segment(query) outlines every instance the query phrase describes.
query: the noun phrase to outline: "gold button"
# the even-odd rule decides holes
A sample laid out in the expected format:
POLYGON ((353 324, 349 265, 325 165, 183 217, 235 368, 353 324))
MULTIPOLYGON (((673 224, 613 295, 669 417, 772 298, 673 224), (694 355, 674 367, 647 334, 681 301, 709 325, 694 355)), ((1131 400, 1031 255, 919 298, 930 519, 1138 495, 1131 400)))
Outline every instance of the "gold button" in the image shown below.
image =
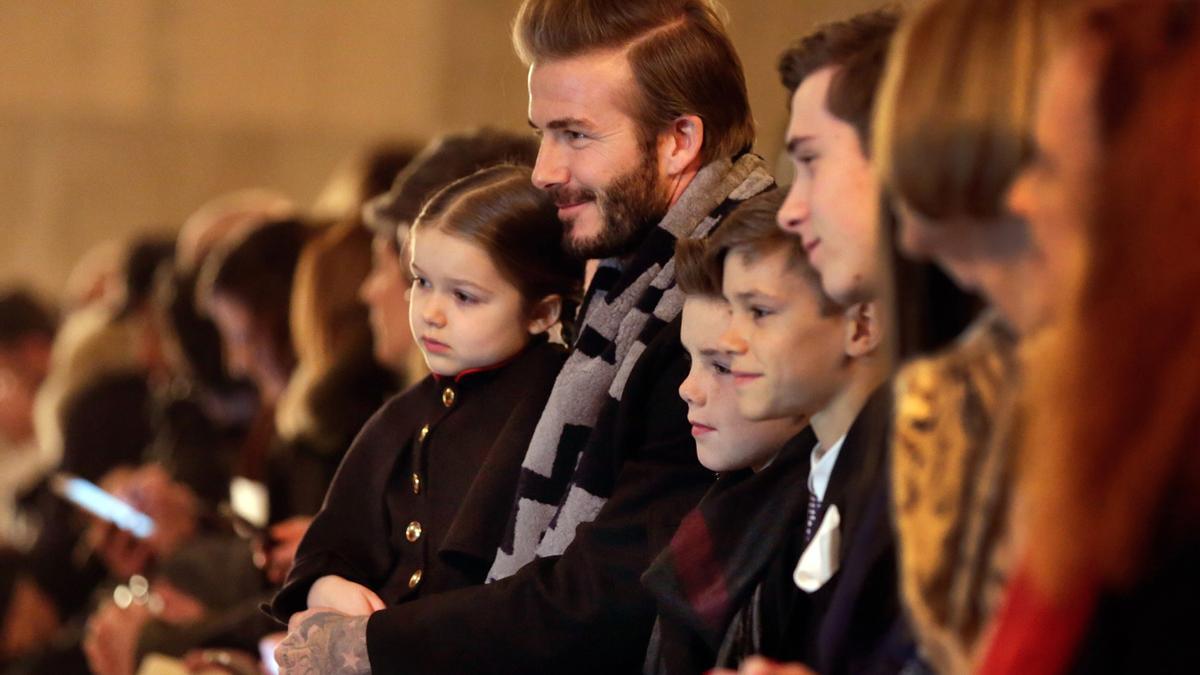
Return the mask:
POLYGON ((427 424, 420 429, 418 436, 418 442, 423 442, 427 436, 429 432, 429 425, 427 424))
POLYGON ((420 582, 422 577, 422 570, 418 569, 410 576, 408 583, 408 587, 411 589, 415 588, 420 582))
POLYGON ((417 521, 411 521, 408 525, 405 531, 405 537, 410 542, 416 542, 420 537, 422 533, 422 529, 421 524, 417 521))
POLYGON ((419 474, 415 473, 411 473, 411 481, 412 489, 414 494, 420 494, 421 490, 422 483, 419 474))
POLYGON ((442 397, 442 401, 445 407, 450 407, 453 405, 455 398, 455 391, 451 388, 447 387, 444 391, 442 397))

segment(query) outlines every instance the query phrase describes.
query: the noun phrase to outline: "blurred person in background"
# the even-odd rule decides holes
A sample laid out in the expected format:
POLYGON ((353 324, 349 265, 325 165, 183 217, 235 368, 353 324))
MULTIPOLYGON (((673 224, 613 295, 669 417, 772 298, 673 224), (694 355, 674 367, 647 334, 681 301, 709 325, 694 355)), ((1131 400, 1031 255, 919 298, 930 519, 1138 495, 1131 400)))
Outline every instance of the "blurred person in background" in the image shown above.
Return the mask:
MULTIPOLYGON (((89 614, 82 645, 91 671, 103 675, 125 675, 136 670, 143 656, 150 651, 179 656, 203 641, 215 641, 222 646, 251 650, 269 627, 252 606, 264 591, 264 581, 253 563, 251 546, 231 533, 227 523, 216 521, 213 506, 165 468, 179 465, 153 463, 109 479, 113 492, 156 520, 156 533, 143 542, 118 533, 112 540, 129 542, 126 549, 106 560, 111 575, 119 581, 140 573, 163 604, 161 611, 151 611, 147 605, 105 601, 89 614)), ((225 486, 232 498, 237 478, 253 482, 262 501, 256 505, 263 518, 280 517, 281 508, 269 500, 277 495, 266 486, 287 483, 286 476, 273 477, 268 454, 278 443, 273 421, 276 407, 297 362, 292 342, 290 302, 298 259, 314 228, 297 218, 253 224, 219 243, 206 257, 196 276, 194 296, 197 309, 211 317, 221 340, 221 355, 225 371, 232 377, 249 379, 257 391, 259 419, 267 426, 263 439, 254 438, 253 428, 237 451, 228 474, 235 478, 225 486)), ((171 460, 202 451, 192 438, 177 438, 179 445, 154 448, 171 460)), ((208 449, 215 464, 218 448, 208 449)), ((209 367, 196 362, 188 367, 209 367)))
POLYGON ((1046 230, 1077 264, 1062 267, 1059 285, 1067 311, 1029 350, 1028 430, 1021 440, 1017 530, 1017 566, 979 673, 1179 673, 1195 671, 1195 607, 1200 598, 1200 426, 1200 318, 1194 301, 1200 284, 1195 258, 1200 218, 1200 100, 1200 6, 1193 0, 1141 0, 1106 4, 1066 18, 1040 81, 1032 153, 1008 200, 1013 209, 1026 216, 1035 231, 1046 230))
MULTIPOLYGON (((1028 154, 1036 77, 1047 19, 1034 0, 927 0, 905 18, 893 43, 874 114, 872 159, 898 214, 897 244, 907 256, 936 263, 965 291, 981 294, 991 306, 953 346, 932 355, 920 354, 897 374, 892 485, 904 606, 916 637, 921 659, 936 672, 967 673, 994 615, 1011 565, 1010 517, 1014 456, 1011 434, 1018 393, 1017 339, 1048 321, 1053 308, 1042 300, 1051 281, 1046 275, 1061 262, 1005 204, 1006 193, 1028 154)), ((901 311, 899 321, 927 320, 901 311)))
POLYGON ((22 288, 11 288, 0 292, 0 548, 20 547, 28 543, 17 518, 16 501, 21 494, 33 486, 50 467, 36 445, 33 423, 33 406, 36 393, 48 374, 52 342, 57 328, 56 317, 29 291, 22 288))
POLYGON ((177 244, 176 267, 183 272, 198 273, 208 255, 224 243, 244 236, 246 231, 265 221, 284 219, 296 213, 296 207, 290 198, 276 191, 259 188, 248 188, 221 195, 208 201, 189 216, 178 233, 177 244))
MULTIPOLYGON (((298 264, 291 300, 291 326, 298 362, 275 417, 280 436, 295 452, 275 455, 290 464, 288 485, 275 487, 291 494, 297 516, 275 523, 268 532, 270 545, 258 553, 272 583, 282 583, 299 542, 320 503, 345 450, 366 420, 390 394, 405 385, 386 361, 378 358, 365 299, 357 294, 367 281, 373 264, 372 237, 364 222, 364 204, 388 191, 397 176, 412 160, 415 150, 403 144, 380 143, 347 160, 336 169, 312 207, 313 217, 326 219, 329 228, 307 247, 298 264)), ((406 311, 407 300, 388 298, 406 311)))
POLYGON ((418 149, 407 144, 392 142, 379 142, 343 160, 336 168, 319 193, 308 213, 311 218, 332 223, 351 222, 361 224, 363 205, 373 198, 386 192, 393 184, 397 176, 412 160, 418 149))
POLYGON ((331 226, 306 246, 298 262, 291 301, 292 338, 299 362, 278 405, 276 423, 280 442, 269 459, 268 488, 275 503, 284 503, 288 513, 299 514, 272 527, 268 572, 271 582, 282 583, 303 530, 319 508, 344 454, 364 423, 398 387, 393 374, 375 361, 367 312, 357 293, 370 268, 371 235, 359 225, 347 222, 331 226))
MULTIPOLYGON (((276 436, 273 422, 276 406, 296 365, 295 349, 292 342, 290 305, 296 266, 313 230, 302 220, 287 219, 261 223, 210 254, 200 271, 196 289, 197 304, 201 311, 212 318, 222 339, 222 354, 226 370, 233 376, 247 378, 256 386, 261 407, 260 416, 264 421, 269 439, 276 436)), ((245 447, 235 466, 235 474, 266 486, 268 442, 245 447)), ((281 501, 273 503, 269 518, 275 521, 290 515, 281 501)))

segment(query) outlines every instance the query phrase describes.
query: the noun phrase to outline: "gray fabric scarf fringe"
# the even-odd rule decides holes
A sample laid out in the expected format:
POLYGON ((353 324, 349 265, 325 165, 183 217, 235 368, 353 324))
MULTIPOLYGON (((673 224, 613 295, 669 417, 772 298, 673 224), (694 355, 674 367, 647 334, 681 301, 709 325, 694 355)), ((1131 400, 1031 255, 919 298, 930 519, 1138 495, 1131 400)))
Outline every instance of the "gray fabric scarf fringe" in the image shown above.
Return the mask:
MULTIPOLYGON (((576 344, 556 380, 544 412, 531 438, 505 539, 488 574, 488 582, 511 576, 533 559, 561 554, 573 540, 578 525, 594 520, 610 495, 609 480, 588 478, 586 466, 612 466, 588 454, 618 452, 604 444, 586 442, 604 407, 619 403, 629 374, 657 330, 676 318, 681 311, 684 296, 675 285, 673 246, 668 246, 617 295, 594 287, 576 344)), ((731 206, 769 188, 775 183, 761 158, 747 153, 735 161, 719 160, 704 167, 656 227, 669 235, 668 244, 680 238, 700 238, 708 236, 731 206)), ((593 287, 638 272, 622 269, 619 259, 602 260, 593 287)), ((640 250, 631 259, 643 260, 640 250)))

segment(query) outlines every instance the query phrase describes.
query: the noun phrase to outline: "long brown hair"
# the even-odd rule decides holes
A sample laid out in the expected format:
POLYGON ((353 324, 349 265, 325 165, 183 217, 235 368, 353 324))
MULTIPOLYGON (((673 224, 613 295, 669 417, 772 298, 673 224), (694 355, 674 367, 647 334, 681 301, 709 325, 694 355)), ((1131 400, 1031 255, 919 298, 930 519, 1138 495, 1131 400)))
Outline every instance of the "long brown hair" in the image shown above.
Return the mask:
POLYGON ((290 323, 297 364, 277 409, 276 420, 280 434, 288 438, 303 435, 316 426, 316 418, 322 411, 312 409, 312 391, 321 385, 332 371, 362 354, 371 352, 372 336, 366 307, 358 296, 358 290, 370 268, 371 233, 351 220, 328 226, 305 246, 297 263, 290 302, 290 323))
POLYGON ((1024 456, 1030 513, 1030 551, 1033 573, 1047 590, 1059 590, 1082 578, 1114 587, 1134 582, 1182 536, 1195 537, 1200 525, 1200 315, 1195 299, 1200 287, 1200 266, 1196 265, 1200 228, 1200 25, 1196 2, 1136 0, 1093 15, 1086 38, 1100 41, 1108 56, 1101 67, 1096 104, 1105 147, 1096 215, 1087 230, 1091 256, 1077 299, 1057 334, 1032 359, 1031 419, 1024 456))

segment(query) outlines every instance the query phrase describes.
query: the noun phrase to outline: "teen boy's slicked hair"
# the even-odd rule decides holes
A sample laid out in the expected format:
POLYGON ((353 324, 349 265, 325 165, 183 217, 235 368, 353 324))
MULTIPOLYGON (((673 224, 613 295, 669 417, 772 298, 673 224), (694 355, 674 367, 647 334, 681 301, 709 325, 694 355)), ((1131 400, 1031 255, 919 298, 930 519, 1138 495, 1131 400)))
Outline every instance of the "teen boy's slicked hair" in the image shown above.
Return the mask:
POLYGON ((901 13, 894 9, 882 9, 858 15, 846 20, 825 25, 797 42, 782 55, 778 68, 784 85, 792 95, 803 81, 817 71, 829 67, 837 68, 829 88, 826 106, 829 113, 855 127, 863 152, 869 152, 872 113, 877 90, 882 78, 891 39, 900 23, 901 13))
POLYGON ((624 48, 639 92, 630 105, 644 142, 651 141, 681 115, 695 114, 703 120, 705 133, 699 159, 706 164, 716 159, 736 157, 750 150, 756 137, 742 66, 714 2, 706 0, 525 0, 518 12, 513 29, 514 47, 524 63, 575 57, 597 50, 624 48))
POLYGON ((676 247, 676 279, 684 294, 721 298, 722 292, 724 262, 730 252, 735 252, 750 263, 779 249, 787 251, 790 269, 802 276, 819 299, 822 314, 827 315, 840 312, 843 308, 829 298, 822 289, 819 275, 809 262, 800 239, 783 232, 776 224, 775 217, 786 195, 786 190, 773 189, 744 201, 729 213, 712 236, 705 240, 681 240, 676 247))

